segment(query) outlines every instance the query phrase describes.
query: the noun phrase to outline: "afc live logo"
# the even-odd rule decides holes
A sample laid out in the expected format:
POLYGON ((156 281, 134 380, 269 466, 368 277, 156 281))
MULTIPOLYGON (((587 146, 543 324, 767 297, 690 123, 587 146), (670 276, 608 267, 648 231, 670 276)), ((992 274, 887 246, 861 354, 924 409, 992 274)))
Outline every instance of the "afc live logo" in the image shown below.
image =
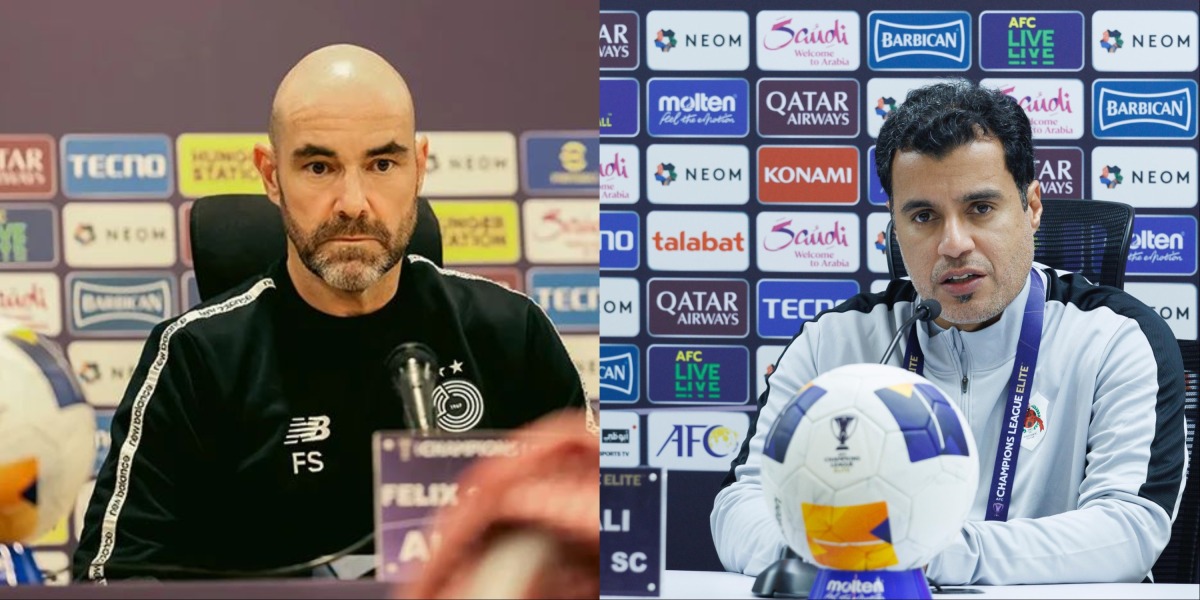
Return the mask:
POLYGON ((677 345, 651 345, 648 350, 648 398, 651 403, 718 404, 744 404, 749 397, 749 351, 743 346, 677 345))
POLYGON ((743 271, 749 268, 749 251, 748 244, 749 224, 747 214, 740 212, 693 212, 653 211, 647 215, 648 263, 651 269, 660 270, 689 271, 699 270, 714 271, 743 271))
POLYGON ((980 67, 986 71, 1080 71, 1084 66, 1084 14, 1077 11, 984 11, 980 16, 980 67))
POLYGON ((759 201, 763 203, 785 203, 853 205, 859 201, 859 154, 856 146, 760 146, 758 152, 758 172, 759 201))

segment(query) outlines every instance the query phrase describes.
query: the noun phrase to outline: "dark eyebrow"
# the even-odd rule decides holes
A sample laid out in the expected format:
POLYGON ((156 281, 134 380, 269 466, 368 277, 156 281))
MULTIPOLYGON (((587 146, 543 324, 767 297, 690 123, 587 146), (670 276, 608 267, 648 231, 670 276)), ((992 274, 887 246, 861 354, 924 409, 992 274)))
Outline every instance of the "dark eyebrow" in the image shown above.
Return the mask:
POLYGON ((367 151, 365 156, 368 158, 384 155, 395 154, 400 155, 404 155, 408 152, 408 148, 393 141, 390 141, 385 144, 367 151))
POLYGON ((301 160, 318 156, 330 158, 336 158, 336 152, 329 148, 312 144, 307 144, 293 152, 293 158, 297 160, 301 160))
MULTIPOLYGON (((959 201, 963 203, 969 203, 978 201, 999 199, 1003 196, 1000 191, 995 189, 985 189, 969 193, 961 197, 959 201)), ((916 210, 932 208, 933 204, 930 201, 922 199, 912 199, 903 203, 900 208, 900 213, 906 213, 916 210)))

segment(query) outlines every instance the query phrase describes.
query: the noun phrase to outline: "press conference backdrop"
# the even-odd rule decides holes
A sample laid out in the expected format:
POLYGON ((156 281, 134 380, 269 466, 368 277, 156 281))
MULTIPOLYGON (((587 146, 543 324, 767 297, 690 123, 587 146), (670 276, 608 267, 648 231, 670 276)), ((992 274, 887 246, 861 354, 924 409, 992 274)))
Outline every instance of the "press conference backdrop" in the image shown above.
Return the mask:
MULTIPOLYGON (((262 193, 251 159, 253 143, 263 141, 273 90, 289 68, 308 52, 330 43, 350 42, 376 50, 406 76, 416 101, 418 129, 430 136, 429 167, 424 190, 440 217, 446 266, 484 275, 530 295, 546 309, 595 394, 598 353, 598 148, 594 120, 597 103, 596 61, 583 41, 596 30, 597 4, 549 0, 372 2, 329 3, 304 0, 169 2, 119 0, 100 3, 27 1, 6 1, 0 19, 0 167, 0 314, 20 320, 62 344, 98 417, 97 468, 109 447, 108 427, 151 327, 198 302, 188 238, 188 213, 195 198, 226 192, 262 193)), ((64 569, 76 540, 90 483, 74 515, 37 543, 43 569, 64 569)))
POLYGON ((1036 167, 1045 198, 1118 200, 1137 207, 1125 289, 1159 312, 1180 339, 1197 338, 1197 65, 1200 46, 1195 0, 1150 0, 1136 4, 1103 0, 1032 11, 1037 2, 912 0, 901 7, 851 0, 834 4, 783 0, 662 2, 602 0, 599 34, 601 165, 601 350, 602 462, 614 466, 646 465, 667 468, 666 569, 720 569, 708 526, 711 500, 744 439, 764 385, 764 376, 804 321, 859 292, 881 290, 888 280, 883 233, 889 216, 874 166, 874 145, 880 126, 911 89, 950 75, 979 80, 1018 99, 1030 118, 1037 148, 1036 167))

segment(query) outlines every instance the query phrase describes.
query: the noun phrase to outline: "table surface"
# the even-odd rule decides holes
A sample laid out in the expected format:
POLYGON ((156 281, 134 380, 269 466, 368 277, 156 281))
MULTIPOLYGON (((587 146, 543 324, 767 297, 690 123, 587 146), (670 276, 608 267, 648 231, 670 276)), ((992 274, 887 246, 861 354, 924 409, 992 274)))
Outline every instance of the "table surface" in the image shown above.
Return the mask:
MULTIPOLYGON (((934 598, 960 598, 964 600, 988 597, 1017 599, 1028 598, 1108 598, 1185 599, 1196 600, 1200 595, 1200 586, 1193 584, 1169 584, 1110 583, 1098 584, 1028 585, 1006 586, 962 586, 978 590, 982 593, 964 594, 934 594, 934 598)), ((695 571, 666 571, 661 598, 757 598, 750 592, 754 578, 734 573, 695 571)))

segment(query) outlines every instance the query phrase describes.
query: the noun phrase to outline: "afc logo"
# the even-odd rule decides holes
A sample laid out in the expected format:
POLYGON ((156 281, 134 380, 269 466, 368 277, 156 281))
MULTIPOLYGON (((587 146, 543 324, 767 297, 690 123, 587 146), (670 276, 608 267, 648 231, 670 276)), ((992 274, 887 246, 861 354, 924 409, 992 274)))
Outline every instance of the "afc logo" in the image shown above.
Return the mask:
MULTIPOLYGON (((324 415, 319 416, 291 418, 284 442, 284 446, 322 441, 330 438, 330 418, 324 415)), ((323 471, 324 465, 322 454, 318 451, 296 451, 291 453, 291 463, 293 475, 297 475, 302 468, 311 473, 317 473, 323 471)))

